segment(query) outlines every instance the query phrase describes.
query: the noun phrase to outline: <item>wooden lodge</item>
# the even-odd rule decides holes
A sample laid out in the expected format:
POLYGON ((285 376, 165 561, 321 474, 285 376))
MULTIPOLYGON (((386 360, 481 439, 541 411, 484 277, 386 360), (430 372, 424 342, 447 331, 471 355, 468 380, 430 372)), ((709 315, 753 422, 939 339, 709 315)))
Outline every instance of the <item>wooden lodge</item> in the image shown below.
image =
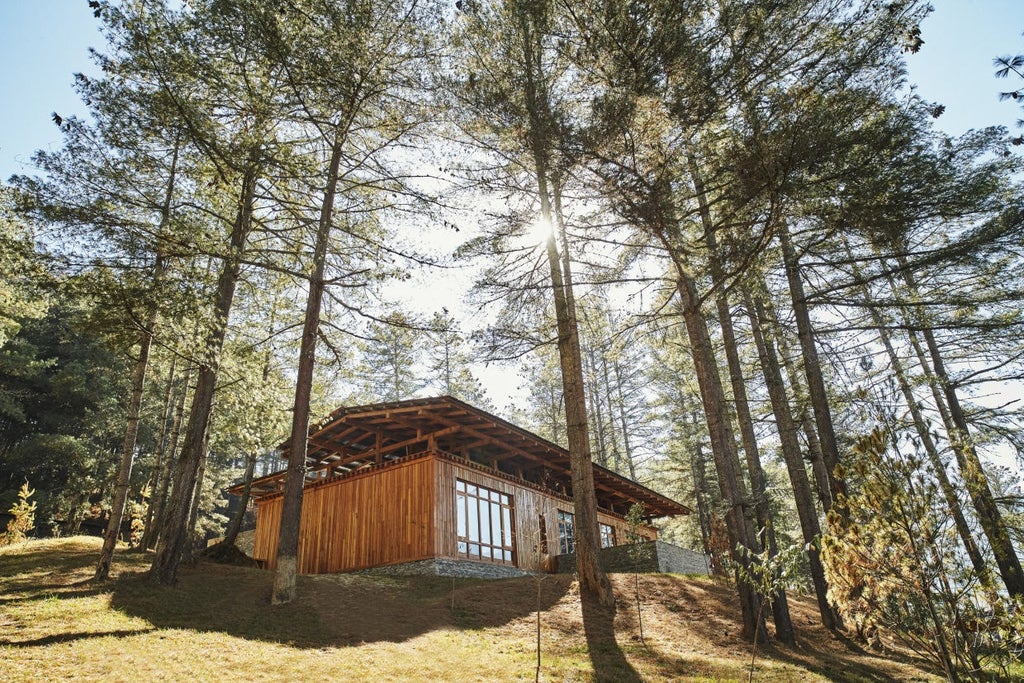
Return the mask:
MULTIPOLYGON (((488 413, 448 396, 363 406, 340 408, 310 430, 297 566, 301 573, 339 572, 430 560, 475 562, 528 570, 551 569, 553 556, 572 552, 574 519, 568 451, 488 413)), ((598 465, 593 466, 602 546, 626 543, 627 525, 624 516, 634 503, 643 503, 646 523, 639 528, 643 537, 656 540, 657 530, 648 524, 652 519, 690 513, 689 508, 598 465)), ((253 481, 252 493, 257 509, 254 556, 273 568, 276 556, 285 472, 281 471, 253 481)))

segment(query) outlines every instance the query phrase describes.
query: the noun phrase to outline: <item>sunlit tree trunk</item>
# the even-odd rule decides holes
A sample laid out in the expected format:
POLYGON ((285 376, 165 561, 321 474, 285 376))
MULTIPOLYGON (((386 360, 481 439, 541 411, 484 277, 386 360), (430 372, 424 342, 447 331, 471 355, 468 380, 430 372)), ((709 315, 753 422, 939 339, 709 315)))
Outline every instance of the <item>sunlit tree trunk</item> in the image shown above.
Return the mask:
POLYGON ((179 563, 190 539, 188 520, 197 474, 201 463, 217 380, 220 360, 237 283, 240 275, 241 263, 251 225, 257 178, 255 165, 250 165, 243 174, 237 215, 229 238, 229 252, 225 255, 218 279, 213 306, 213 326, 206 337, 204 345, 205 355, 199 359, 199 369, 181 453, 179 457, 172 490, 166 505, 164 528, 151 569, 151 576, 158 582, 166 585, 176 583, 179 563))
POLYGON ((314 249, 299 357, 287 471, 285 481, 272 601, 275 605, 294 601, 297 585, 297 560, 309 422, 310 406, 317 340, 325 281, 326 260, 333 220, 335 198, 343 149, 341 137, 339 132, 331 150, 314 249))

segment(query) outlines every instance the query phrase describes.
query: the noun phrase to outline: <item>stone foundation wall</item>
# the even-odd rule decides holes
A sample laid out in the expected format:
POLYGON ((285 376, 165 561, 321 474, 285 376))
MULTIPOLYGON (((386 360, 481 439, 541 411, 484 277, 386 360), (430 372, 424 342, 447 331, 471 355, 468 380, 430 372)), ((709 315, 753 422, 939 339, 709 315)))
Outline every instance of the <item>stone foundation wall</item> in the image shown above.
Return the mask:
MULTIPOLYGON (((694 551, 661 541, 650 541, 641 543, 616 546, 601 549, 601 560, 605 571, 610 573, 624 572, 698 574, 710 574, 708 562, 703 555, 694 551)), ((559 573, 574 573, 576 566, 576 559, 574 553, 556 557, 559 573)))
POLYGON ((354 571, 350 573, 396 576, 418 575, 439 576, 447 576, 463 578, 498 579, 530 576, 529 572, 511 566, 444 558, 431 558, 417 561, 389 565, 354 571))

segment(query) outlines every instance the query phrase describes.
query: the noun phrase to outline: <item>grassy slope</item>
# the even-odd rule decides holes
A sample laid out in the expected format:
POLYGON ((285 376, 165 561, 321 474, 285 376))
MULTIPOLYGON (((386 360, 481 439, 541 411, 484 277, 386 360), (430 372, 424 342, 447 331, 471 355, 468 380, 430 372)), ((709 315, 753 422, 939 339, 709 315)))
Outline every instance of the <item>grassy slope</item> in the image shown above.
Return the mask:
MULTIPOLYGON (((76 538, 32 542, 0 550, 0 678, 5 681, 70 680, 330 680, 495 681, 534 680, 537 581, 529 578, 492 582, 430 578, 391 578, 344 575, 300 576, 300 599, 292 605, 272 608, 268 603, 272 575, 262 570, 206 564, 184 572, 177 588, 158 588, 145 580, 146 556, 121 553, 116 557, 112 581, 96 587, 90 581, 100 539, 76 538)), ((542 609, 542 681, 707 680, 746 680, 750 645, 738 639, 731 588, 709 580, 660 575, 641 576, 645 642, 638 635, 632 575, 613 576, 619 603, 614 623, 607 614, 583 609, 570 577, 553 575, 540 581, 542 609)), ((759 654, 754 679, 762 681, 820 680, 889 681, 936 680, 915 666, 866 654, 818 628, 811 601, 796 599, 792 608, 800 642, 797 648, 772 648, 759 654)))

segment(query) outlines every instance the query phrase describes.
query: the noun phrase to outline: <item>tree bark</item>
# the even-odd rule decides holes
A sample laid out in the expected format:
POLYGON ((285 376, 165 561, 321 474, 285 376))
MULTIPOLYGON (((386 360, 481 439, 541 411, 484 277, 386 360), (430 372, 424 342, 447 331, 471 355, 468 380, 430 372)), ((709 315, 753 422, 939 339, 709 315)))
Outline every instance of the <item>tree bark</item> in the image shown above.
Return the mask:
POLYGON ((145 545, 146 550, 153 549, 162 534, 165 527, 165 512, 166 502, 169 495, 172 478, 176 470, 176 458, 180 436, 185 414, 185 407, 191 387, 192 366, 188 365, 181 384, 180 392, 176 397, 171 432, 160 477, 153 529, 145 545))
POLYGON ((534 51, 540 36, 534 36, 530 21, 525 12, 519 12, 524 60, 524 92, 529 120, 528 134, 542 218, 551 229, 545 246, 552 285, 557 328, 559 357, 562 377, 575 518, 574 539, 580 589, 585 599, 594 598, 603 606, 614 609, 614 597, 610 582, 600 563, 596 497, 590 448, 580 345, 568 253, 557 185, 554 192, 555 209, 549 187, 549 105, 546 92, 538 84, 539 60, 534 51), (555 230, 560 234, 563 246, 560 260, 555 230))
MULTIPOLYGON (((760 534, 759 543, 767 548, 769 557, 777 556, 777 543, 769 509, 766 478, 762 466, 751 414, 734 330, 731 310, 725 288, 725 276, 719 253, 716 230, 708 203, 704 184, 695 158, 691 155, 689 159, 690 172, 698 204, 708 251, 708 262, 715 302, 729 374, 737 420, 751 484, 754 512, 760 534)), ((770 596, 766 596, 770 601, 778 640, 793 645, 795 638, 785 591, 780 589, 770 596)))
POLYGON ((828 479, 831 496, 830 506, 838 502, 839 496, 846 494, 846 484, 837 474, 837 468, 840 463, 837 440, 810 318, 806 297, 801 278, 799 261, 785 221, 779 221, 777 233, 782 250, 785 270, 797 327, 798 338, 804 363, 804 370, 822 452, 823 461, 828 479))
POLYGON ((309 424, 310 401, 315 365, 315 355, 323 294, 327 252, 333 221, 334 203, 343 148, 341 133, 332 146, 313 254, 313 270, 311 274, 300 347, 287 470, 284 489, 272 600, 272 604, 285 604, 295 599, 297 585, 297 559, 309 424))
POLYGON ((231 546, 235 545, 242 524, 250 501, 252 483, 254 478, 255 465, 257 460, 257 453, 254 451, 246 455, 246 465, 243 477, 243 489, 238 508, 230 521, 225 533, 225 536, 222 542, 224 546, 231 546))
POLYGON ((167 506, 164 528, 150 572, 153 579, 161 584, 170 585, 175 583, 182 555, 189 540, 188 517, 196 478, 202 457, 219 370, 219 365, 237 282, 240 276, 241 260, 251 226, 256 187, 256 166, 252 164, 243 173, 238 210, 229 239, 229 250, 224 259, 219 276, 214 300, 213 315, 214 325, 206 337, 203 356, 199 359, 199 369, 183 445, 174 479, 174 485, 167 506))
MULTIPOLYGON (((95 582, 107 580, 127 500, 135 454, 142 401, 149 361, 149 357, 155 330, 159 320, 159 308, 154 298, 148 302, 145 323, 139 334, 139 353, 133 369, 131 394, 122 447, 122 453, 110 516, 94 577, 95 582)), ((157 229, 157 240, 164 234, 169 226, 176 179, 179 147, 175 144, 165 192, 160 209, 160 220, 157 229)), ((162 252, 163 246, 157 242, 152 276, 154 288, 157 292, 166 268, 166 262, 162 252)))
POLYGON ((828 585, 820 558, 820 523, 814 506, 810 482, 801 456, 796 424, 793 419, 775 346, 770 330, 765 322, 765 312, 763 306, 754 300, 748 291, 744 291, 744 301, 770 399, 780 440, 782 453, 790 480, 802 533, 808 548, 810 570, 823 626, 832 630, 838 625, 838 619, 828 600, 828 585))
POLYGON ((143 535, 138 547, 138 551, 145 551, 150 545, 150 539, 154 536, 153 527, 156 519, 155 512, 157 493, 167 454, 168 435, 171 428, 170 424, 173 417, 174 406, 173 393, 175 374, 177 367, 177 355, 172 360, 171 367, 166 381, 160 427, 158 435, 154 466, 148 485, 150 489, 150 497, 145 519, 143 535))
MULTIPOLYGON (((734 445, 734 439, 725 409, 726 405, 724 391, 709 333, 701 311, 695 283, 678 259, 678 253, 665 233, 659 233, 659 237, 673 261, 677 278, 677 290, 680 294, 684 321, 699 386, 723 503, 732 559, 739 565, 749 566, 749 558, 736 548, 742 545, 755 555, 761 551, 752 524, 745 514, 747 495, 734 445)), ((745 581, 737 581, 743 622, 743 636, 753 641, 756 632, 758 641, 765 642, 767 633, 760 614, 759 601, 755 590, 745 581)))

